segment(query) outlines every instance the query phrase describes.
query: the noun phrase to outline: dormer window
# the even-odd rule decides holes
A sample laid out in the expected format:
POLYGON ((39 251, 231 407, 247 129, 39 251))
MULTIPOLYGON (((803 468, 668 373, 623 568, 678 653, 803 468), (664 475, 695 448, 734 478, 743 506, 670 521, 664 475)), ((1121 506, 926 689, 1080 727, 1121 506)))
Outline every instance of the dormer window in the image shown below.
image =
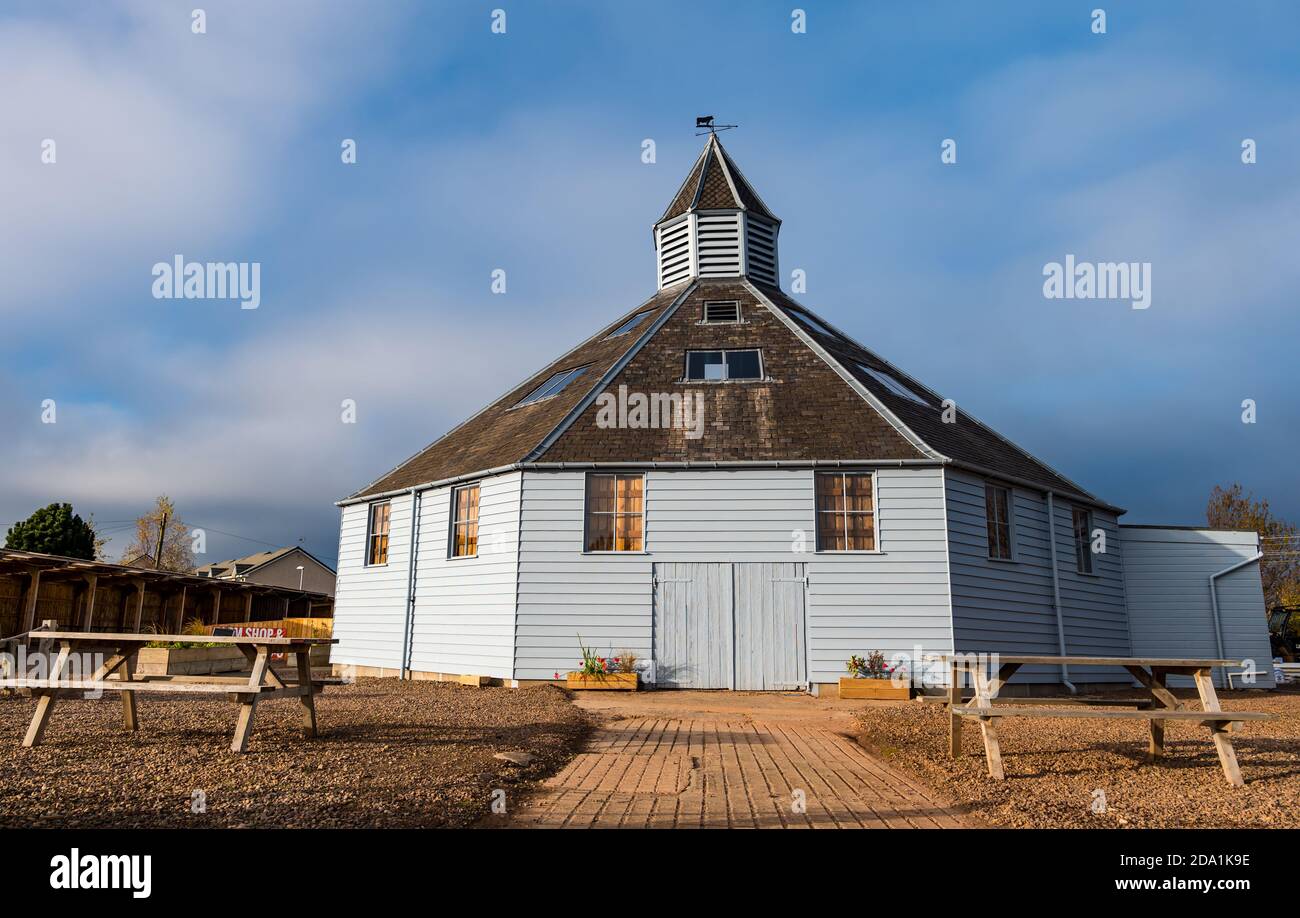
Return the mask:
POLYGON ((763 380, 761 351, 757 349, 723 351, 691 351, 687 353, 686 368, 686 381, 695 381, 763 380))
POLYGON ((708 324, 738 324, 743 320, 739 301, 706 301, 703 306, 703 323, 708 324))

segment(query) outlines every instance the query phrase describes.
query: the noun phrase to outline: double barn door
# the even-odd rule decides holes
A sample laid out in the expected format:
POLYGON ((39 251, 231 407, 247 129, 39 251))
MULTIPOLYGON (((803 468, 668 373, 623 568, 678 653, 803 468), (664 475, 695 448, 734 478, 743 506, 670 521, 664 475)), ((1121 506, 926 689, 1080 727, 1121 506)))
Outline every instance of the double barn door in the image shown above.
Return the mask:
POLYGON ((683 562, 654 564, 654 648, 656 685, 672 688, 764 690, 796 689, 807 685, 805 604, 806 572, 803 563, 719 563, 683 562))

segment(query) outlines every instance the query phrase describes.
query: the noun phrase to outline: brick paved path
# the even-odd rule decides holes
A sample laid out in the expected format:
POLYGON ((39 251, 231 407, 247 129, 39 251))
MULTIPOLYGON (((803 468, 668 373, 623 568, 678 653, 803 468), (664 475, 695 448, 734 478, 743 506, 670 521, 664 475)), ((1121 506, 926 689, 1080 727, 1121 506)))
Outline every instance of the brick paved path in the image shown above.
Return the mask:
POLYGON ((820 725, 739 718, 640 718, 612 721, 597 732, 587 749, 545 784, 545 790, 509 820, 513 827, 649 827, 678 828, 719 827, 783 828, 832 827, 959 827, 963 822, 921 784, 889 767, 846 738, 820 725))

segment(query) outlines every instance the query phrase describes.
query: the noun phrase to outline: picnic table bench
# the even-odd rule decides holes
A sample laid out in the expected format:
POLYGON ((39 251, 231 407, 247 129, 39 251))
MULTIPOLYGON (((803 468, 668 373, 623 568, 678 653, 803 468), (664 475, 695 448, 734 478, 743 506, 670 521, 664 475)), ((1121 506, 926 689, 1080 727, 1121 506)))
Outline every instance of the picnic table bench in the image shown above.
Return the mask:
POLYGON ((15 673, 0 678, 0 687, 27 690, 38 699, 37 707, 22 743, 25 748, 40 744, 57 699, 91 692, 120 691, 125 729, 138 730, 136 693, 181 693, 226 694, 239 705, 231 751, 246 753, 257 703, 266 698, 297 697, 302 707, 302 724, 307 737, 317 736, 315 697, 325 686, 340 684, 346 680, 313 675, 309 657, 311 646, 337 642, 331 638, 240 636, 202 636, 203 644, 235 644, 251 664, 249 675, 211 676, 135 675, 135 656, 148 642, 180 643, 196 641, 193 635, 82 632, 37 630, 7 640, 28 639, 58 646, 46 677, 34 678, 15 673), (88 655, 98 662, 89 678, 78 678, 69 672, 73 654, 88 655), (280 675, 271 664, 271 655, 282 653, 295 659, 296 677, 280 675))
POLYGON ((1270 713, 1222 710, 1211 676, 1215 667, 1242 666, 1241 661, 1204 659, 1124 658, 1065 656, 954 655, 943 657, 949 671, 950 757, 961 756, 963 720, 976 719, 980 724, 989 776, 999 781, 1005 778, 996 721, 1001 717, 1120 719, 1147 721, 1150 731, 1148 758, 1154 762, 1164 754, 1164 724, 1169 721, 1203 723, 1208 727, 1226 779, 1233 786, 1244 785, 1230 734, 1246 721, 1273 719, 1270 713), (1004 704, 997 697, 1000 690, 1021 667, 1028 665, 1065 665, 1071 667, 1122 667, 1130 673, 1147 696, 1132 702, 1139 710, 1100 710, 1075 707, 1060 709, 1034 704, 1019 706, 1004 704), (1167 688, 1168 675, 1191 675, 1197 689, 1201 710, 1183 709, 1177 697, 1167 688), (964 672, 970 674, 975 696, 970 702, 963 703, 960 675, 964 672), (997 674, 988 673, 985 660, 992 658, 998 666, 997 674))

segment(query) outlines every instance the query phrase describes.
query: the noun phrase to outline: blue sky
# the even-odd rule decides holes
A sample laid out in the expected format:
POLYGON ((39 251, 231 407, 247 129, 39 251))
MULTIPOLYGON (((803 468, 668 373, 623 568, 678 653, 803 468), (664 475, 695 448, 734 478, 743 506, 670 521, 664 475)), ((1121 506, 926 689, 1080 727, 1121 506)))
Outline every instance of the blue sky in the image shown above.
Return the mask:
POLYGON ((207 34, 191 34, 189 2, 8 3, 0 13, 0 76, 6 88, 0 127, 0 323, 0 523, 58 499, 102 521, 129 520, 166 491, 190 524, 209 529, 209 561, 298 541, 333 562, 339 498, 376 477, 654 290, 650 228, 699 152, 692 118, 706 112, 742 126, 724 136, 730 152, 782 220, 781 269, 808 272, 808 306, 1141 522, 1198 523, 1212 485, 1238 480, 1290 518, 1300 517, 1300 413, 1294 393, 1300 225, 1300 68, 1294 53, 1300 9, 1289 3, 806 3, 807 34, 790 32, 792 3, 205 3, 207 34), (261 262, 262 307, 249 312, 226 300, 154 300, 151 267, 179 253, 196 260, 261 262), (1081 260, 1151 262, 1153 305, 1143 312, 1115 300, 1044 300, 1041 268, 1069 253, 1081 260), (491 295, 490 271, 507 269, 509 293, 491 295), (339 423, 341 399, 357 400, 358 424, 339 423), (358 141, 358 164, 340 163, 342 138, 358 141), (942 139, 958 141, 958 163, 940 164, 942 139), (1107 35, 1092 34, 1089 12, 1107 10, 1107 35), (507 34, 490 32, 492 8, 506 9, 507 34), (1258 163, 1241 164, 1240 143, 1257 140, 1258 163), (56 139, 57 163, 40 163, 42 139, 56 139), (1257 401, 1258 423, 1240 423, 1244 398, 1257 401), (57 401, 57 424, 41 424, 42 400, 57 401), (657 143, 654 165, 639 158, 644 138, 657 143))

